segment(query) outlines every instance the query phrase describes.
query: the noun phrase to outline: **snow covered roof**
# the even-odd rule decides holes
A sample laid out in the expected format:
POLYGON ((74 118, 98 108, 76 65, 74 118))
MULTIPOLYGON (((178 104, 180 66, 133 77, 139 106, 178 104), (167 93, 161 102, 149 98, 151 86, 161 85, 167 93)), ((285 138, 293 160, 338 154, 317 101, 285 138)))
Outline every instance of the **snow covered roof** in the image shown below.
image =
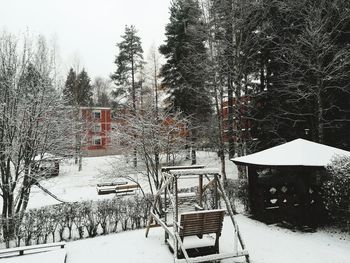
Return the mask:
POLYGON ((329 164, 334 156, 341 155, 350 156, 350 152, 336 148, 313 142, 302 139, 297 139, 287 143, 268 149, 255 153, 249 155, 231 159, 236 165, 247 165, 278 166, 307 166, 324 167, 329 164))
POLYGON ((181 175, 179 176, 186 175, 211 175, 220 174, 220 172, 218 169, 214 168, 205 168, 201 169, 186 169, 170 170, 170 172, 168 173, 175 175, 181 175))
POLYGON ((48 153, 44 153, 43 155, 39 155, 35 156, 34 160, 36 161, 49 160, 47 161, 56 160, 62 159, 61 158, 52 154, 48 153))

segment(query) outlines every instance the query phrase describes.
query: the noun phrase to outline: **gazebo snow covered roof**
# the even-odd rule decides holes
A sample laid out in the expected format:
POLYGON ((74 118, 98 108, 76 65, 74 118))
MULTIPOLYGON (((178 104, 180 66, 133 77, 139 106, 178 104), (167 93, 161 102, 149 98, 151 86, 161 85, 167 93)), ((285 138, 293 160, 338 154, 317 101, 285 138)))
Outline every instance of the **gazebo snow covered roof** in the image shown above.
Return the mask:
POLYGON ((350 152, 336 148, 317 143, 302 139, 297 139, 287 143, 249 155, 231 159, 236 165, 250 165, 273 166, 305 166, 324 167, 329 164, 334 156, 343 155, 350 157, 350 152))

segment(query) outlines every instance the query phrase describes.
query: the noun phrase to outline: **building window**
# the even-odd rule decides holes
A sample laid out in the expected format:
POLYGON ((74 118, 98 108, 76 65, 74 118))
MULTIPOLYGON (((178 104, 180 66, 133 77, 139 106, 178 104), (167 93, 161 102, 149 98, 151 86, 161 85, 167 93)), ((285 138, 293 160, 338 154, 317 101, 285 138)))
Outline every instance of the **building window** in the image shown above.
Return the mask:
POLYGON ((101 119, 101 111, 99 110, 94 110, 93 113, 93 118, 97 119, 101 119))
POLYGON ((92 141, 93 145, 101 145, 102 143, 101 137, 94 137, 92 141))
POLYGON ((95 132, 101 132, 101 124, 95 124, 93 130, 95 132))

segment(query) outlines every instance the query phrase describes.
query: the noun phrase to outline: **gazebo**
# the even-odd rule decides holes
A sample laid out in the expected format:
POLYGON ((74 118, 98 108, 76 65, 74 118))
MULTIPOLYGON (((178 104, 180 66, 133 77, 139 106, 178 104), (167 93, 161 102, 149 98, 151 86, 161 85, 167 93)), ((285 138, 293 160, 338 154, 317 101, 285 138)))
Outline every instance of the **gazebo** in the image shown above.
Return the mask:
POLYGON ((322 177, 325 173, 325 168, 335 156, 350 156, 350 152, 302 139, 297 139, 287 143, 265 150, 245 156, 231 159, 236 165, 242 165, 248 167, 248 178, 250 206, 252 214, 261 219, 268 221, 274 221, 282 219, 293 220, 297 223, 306 224, 315 224, 321 219, 322 207, 319 196, 319 188, 322 177))

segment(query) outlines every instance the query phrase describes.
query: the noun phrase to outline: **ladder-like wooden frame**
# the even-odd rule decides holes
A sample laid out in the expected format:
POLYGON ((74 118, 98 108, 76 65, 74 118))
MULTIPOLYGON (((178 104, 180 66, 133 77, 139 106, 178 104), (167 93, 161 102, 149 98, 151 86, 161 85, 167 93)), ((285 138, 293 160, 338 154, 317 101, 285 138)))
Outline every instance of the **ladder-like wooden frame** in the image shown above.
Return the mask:
POLYGON ((249 263, 249 255, 241 235, 230 204, 222 183, 220 180, 220 173, 215 169, 204 169, 204 166, 200 166, 187 166, 165 167, 162 168, 162 174, 163 186, 158 191, 154 197, 154 201, 150 213, 147 224, 146 233, 146 237, 148 236, 150 228, 154 226, 161 226, 165 231, 165 239, 168 243, 171 239, 173 243, 171 246, 174 250, 174 262, 185 262, 190 263, 211 261, 244 256, 247 262, 249 263), (199 177, 199 206, 202 207, 202 196, 204 192, 210 185, 214 185, 216 209, 217 207, 219 193, 225 202, 227 211, 234 227, 234 247, 232 253, 220 253, 203 256, 189 257, 180 236, 180 231, 178 219, 178 179, 183 176, 192 176, 194 175, 199 177), (167 224, 166 208, 166 199, 169 197, 173 212, 173 222, 172 226, 167 224), (161 196, 164 192, 164 220, 158 214, 163 212, 161 211, 156 212, 157 205, 161 200, 161 196), (203 187, 203 179, 204 175, 209 181, 209 183, 203 187), (178 259, 179 251, 181 251, 184 257, 183 259, 178 259), (155 225, 151 224, 155 221, 155 225))

